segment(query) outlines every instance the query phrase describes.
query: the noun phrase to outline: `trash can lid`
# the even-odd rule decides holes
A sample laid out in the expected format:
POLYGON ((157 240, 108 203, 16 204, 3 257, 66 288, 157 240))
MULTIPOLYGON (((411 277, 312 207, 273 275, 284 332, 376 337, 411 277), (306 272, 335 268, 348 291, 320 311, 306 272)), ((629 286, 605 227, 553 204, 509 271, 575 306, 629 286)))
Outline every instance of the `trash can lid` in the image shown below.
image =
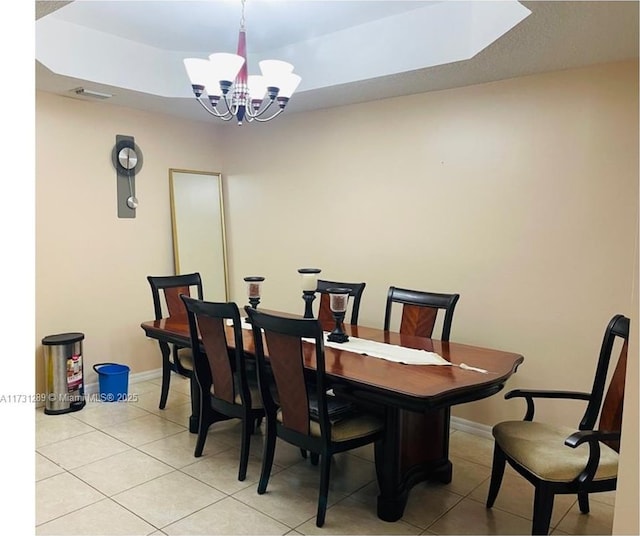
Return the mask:
POLYGON ((84 339, 84 334, 79 332, 73 332, 69 333, 65 333, 46 336, 42 340, 42 345, 54 345, 67 344, 76 342, 80 341, 84 339))

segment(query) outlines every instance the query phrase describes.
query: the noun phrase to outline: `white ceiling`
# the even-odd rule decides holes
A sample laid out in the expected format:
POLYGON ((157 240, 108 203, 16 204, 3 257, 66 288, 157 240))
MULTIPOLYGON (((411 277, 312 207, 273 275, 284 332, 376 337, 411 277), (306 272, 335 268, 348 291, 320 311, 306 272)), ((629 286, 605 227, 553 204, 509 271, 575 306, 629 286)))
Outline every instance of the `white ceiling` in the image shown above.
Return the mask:
MULTIPOLYGON (((268 58, 290 60, 304 80, 286 110, 290 113, 492 81, 523 75, 638 57, 638 1, 476 1, 323 0, 247 0, 246 19, 250 72, 254 59, 268 58), (437 12, 461 15, 452 24, 436 21, 437 12), (494 29, 482 29, 480 22, 492 21, 494 29)), ((36 88, 79 99, 71 90, 80 86, 115 96, 102 102, 176 115, 191 119, 212 121, 194 100, 179 58, 186 56, 206 57, 210 52, 235 52, 240 15, 240 2, 235 0, 198 1, 178 0, 85 0, 45 2, 36 1, 36 56, 50 67, 36 60, 36 88), (111 60, 117 67, 110 79, 107 66, 111 60)))

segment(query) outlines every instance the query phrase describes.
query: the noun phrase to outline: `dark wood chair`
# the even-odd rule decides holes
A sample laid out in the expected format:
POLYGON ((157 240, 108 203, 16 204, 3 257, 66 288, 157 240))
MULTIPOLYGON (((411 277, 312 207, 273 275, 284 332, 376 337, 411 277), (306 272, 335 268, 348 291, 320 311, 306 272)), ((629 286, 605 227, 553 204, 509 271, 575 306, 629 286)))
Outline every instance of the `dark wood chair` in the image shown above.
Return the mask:
POLYGON ((258 378, 266 416, 266 435, 258 493, 262 495, 266 491, 272 467, 277 437, 319 456, 320 460, 320 487, 316 520, 316 526, 321 527, 324 523, 327 505, 331 459, 334 454, 359 447, 383 439, 383 421, 375 415, 360 411, 354 411, 352 404, 327 394, 324 347, 322 326, 318 320, 274 316, 246 306, 246 310, 252 325, 258 369, 258 378), (314 391, 305 380, 305 356, 316 363, 314 391), (269 356, 264 355, 263 331, 269 356), (315 345, 302 342, 303 337, 315 341, 315 345))
POLYGON ((492 473, 486 506, 491 509, 496 499, 507 462, 535 487, 533 510, 532 534, 548 534, 555 494, 577 494, 579 506, 582 513, 589 513, 588 494, 616 489, 619 442, 621 435, 622 410, 629 330, 629 319, 622 315, 615 315, 610 321, 605 332, 596 369, 593 385, 590 392, 527 390, 513 390, 504 396, 508 399, 519 397, 526 400, 527 410, 523 421, 502 421, 493 427, 495 442, 492 473), (533 421, 536 398, 585 400, 587 404, 585 413, 577 429, 533 421), (603 402, 606 381, 615 342, 622 340, 620 355, 603 402), (586 443, 589 448, 576 448, 586 443), (599 427, 594 428, 600 414, 599 427))
MULTIPOLYGON (((316 292, 320 294, 320 299, 318 313, 318 319, 325 330, 331 331, 335 325, 335 320, 332 312, 330 308, 330 296, 327 289, 336 288, 346 288, 350 289, 349 296, 353 299, 349 300, 348 308, 351 310, 350 324, 357 326, 361 299, 366 283, 349 283, 324 280, 318 280, 317 285, 316 292)), ((313 390, 313 376, 308 376, 307 380, 309 384, 309 388, 313 390)), ((316 454, 311 453, 311 457, 312 463, 317 463, 318 458, 316 454)), ((305 459, 307 456, 307 452, 301 448, 301 454, 305 459)))
POLYGON ((338 282, 323 280, 318 280, 316 292, 320 294, 320 300, 318 314, 318 319, 324 327, 332 326, 336 323, 330 308, 330 300, 327 290, 331 288, 346 288, 350 289, 349 296, 353 299, 349 300, 351 310, 350 325, 358 325, 359 308, 362 296, 366 283, 352 283, 338 282))
POLYGON ((242 481, 246 478, 251 436, 254 431, 256 423, 261 421, 264 411, 255 375, 250 379, 246 368, 240 314, 237 306, 234 302, 224 303, 207 302, 182 295, 182 299, 187 310, 192 348, 195 377, 200 390, 200 400, 198 434, 194 456, 201 457, 209 428, 214 423, 238 417, 242 422, 242 439, 238 480, 242 481), (233 326, 234 350, 229 350, 225 328, 227 320, 231 320, 233 326))
MULTIPOLYGON (((147 279, 151 287, 153 300, 154 310, 156 320, 169 317, 174 318, 182 318, 187 322, 187 313, 184 305, 180 298, 181 293, 190 296, 193 288, 199 299, 203 299, 203 286, 199 272, 189 274, 166 276, 148 276, 147 279)), ((162 383, 159 409, 165 409, 170 384, 171 370, 185 377, 191 378, 193 373, 193 361, 191 348, 173 344, 171 351, 167 343, 159 343, 163 359, 162 368, 162 383)))
POLYGON ((405 334, 431 338, 438 314, 441 309, 445 312, 440 340, 449 341, 454 312, 455 308, 460 296, 459 294, 446 294, 404 289, 391 286, 388 292, 384 320, 384 330, 388 331, 390 326, 392 307, 393 303, 403 304, 399 332, 405 334))

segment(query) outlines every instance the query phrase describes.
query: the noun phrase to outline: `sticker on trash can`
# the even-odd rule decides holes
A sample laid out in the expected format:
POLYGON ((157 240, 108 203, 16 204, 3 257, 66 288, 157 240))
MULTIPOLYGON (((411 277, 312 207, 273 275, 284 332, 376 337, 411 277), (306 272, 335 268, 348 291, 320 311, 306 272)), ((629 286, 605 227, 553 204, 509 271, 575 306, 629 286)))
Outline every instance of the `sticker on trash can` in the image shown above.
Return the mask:
POLYGON ((69 392, 76 391, 82 387, 82 359, 81 355, 73 355, 67 359, 67 384, 69 392))

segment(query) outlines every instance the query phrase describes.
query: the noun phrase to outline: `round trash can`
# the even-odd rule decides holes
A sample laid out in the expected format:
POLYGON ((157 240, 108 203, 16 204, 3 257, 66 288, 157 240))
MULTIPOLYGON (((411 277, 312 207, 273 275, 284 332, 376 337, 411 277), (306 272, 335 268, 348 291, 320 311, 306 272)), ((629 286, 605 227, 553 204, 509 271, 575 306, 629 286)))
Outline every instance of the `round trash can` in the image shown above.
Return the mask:
POLYGON ((83 374, 82 349, 83 333, 72 332, 46 336, 41 340, 44 348, 44 364, 46 396, 44 414, 61 414, 81 410, 85 405, 83 374))
POLYGON ((128 395, 128 378, 130 369, 127 365, 123 365, 114 363, 103 363, 92 366, 94 370, 98 375, 100 396, 100 400, 104 402, 112 402, 127 401, 128 395))

